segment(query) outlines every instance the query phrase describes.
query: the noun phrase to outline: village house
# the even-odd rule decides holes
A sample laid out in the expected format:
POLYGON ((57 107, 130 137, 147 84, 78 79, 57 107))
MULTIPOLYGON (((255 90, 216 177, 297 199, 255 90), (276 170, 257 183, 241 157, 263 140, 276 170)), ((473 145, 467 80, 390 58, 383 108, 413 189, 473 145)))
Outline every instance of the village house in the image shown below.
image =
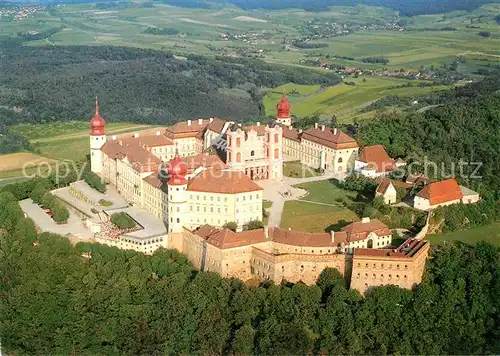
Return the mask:
POLYGON ((417 209, 426 211, 434 209, 441 206, 445 206, 462 203, 465 204, 470 204, 478 202, 480 198, 479 194, 463 186, 459 186, 456 180, 452 178, 449 179, 429 184, 416 194, 414 201, 414 207, 417 209))

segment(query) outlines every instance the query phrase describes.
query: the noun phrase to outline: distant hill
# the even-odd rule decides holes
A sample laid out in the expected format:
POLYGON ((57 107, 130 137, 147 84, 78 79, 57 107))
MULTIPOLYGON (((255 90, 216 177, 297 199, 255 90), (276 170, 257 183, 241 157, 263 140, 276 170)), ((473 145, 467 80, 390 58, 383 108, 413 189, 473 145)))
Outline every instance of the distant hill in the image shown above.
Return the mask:
POLYGON ((500 0, 313 0, 230 0, 163 0, 163 2, 173 5, 184 7, 209 8, 214 3, 230 3, 247 10, 259 8, 270 9, 300 8, 310 11, 322 11, 327 10, 329 6, 338 5, 355 5, 360 4, 389 7, 400 12, 401 15, 410 16, 425 14, 442 13, 458 10, 462 10, 469 11, 488 3, 498 3, 500 0))

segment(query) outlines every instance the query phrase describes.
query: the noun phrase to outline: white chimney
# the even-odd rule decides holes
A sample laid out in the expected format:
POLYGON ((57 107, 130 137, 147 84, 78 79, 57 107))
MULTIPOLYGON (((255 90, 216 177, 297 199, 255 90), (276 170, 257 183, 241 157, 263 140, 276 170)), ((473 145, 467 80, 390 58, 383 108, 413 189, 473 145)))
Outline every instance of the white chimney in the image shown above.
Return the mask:
POLYGON ((134 133, 134 138, 139 138, 139 133, 134 133))
POLYGON ((288 228, 289 231, 292 231, 292 228, 288 228))
POLYGON ((191 126, 191 120, 187 120, 187 126, 191 126))
POLYGON ((337 133, 337 128, 334 128, 333 130, 333 134, 336 135, 337 133))
POLYGON ((123 144, 122 140, 118 140, 118 143, 121 147, 123 144))
POLYGON ((292 130, 294 128, 292 126, 288 126, 289 130, 292 130))
POLYGON ((113 141, 116 140, 117 136, 116 138, 116 135, 113 135, 112 138, 113 141))
POLYGON ((257 122, 257 126, 260 126, 261 123, 259 122, 257 122))
POLYGON ((203 119, 198 119, 198 124, 201 125, 203 124, 203 119))
POLYGON ((315 126, 315 129, 318 129, 318 124, 316 121, 314 128, 315 126))
POLYGON ((363 224, 368 223, 370 222, 370 218, 368 217, 363 217, 361 221, 363 224))
POLYGON ((161 132, 160 131, 156 131, 156 136, 160 136, 161 134, 161 132))
POLYGON ((335 241, 335 237, 334 239, 335 235, 335 233, 332 229, 330 232, 331 239, 331 243, 334 243, 335 241))
POLYGON ((268 226, 265 226, 264 229, 264 233, 266 241, 268 238, 269 240, 269 230, 268 226))
POLYGON ((211 124, 213 122, 214 118, 210 118, 209 121, 211 124))
POLYGON ((321 125, 321 131, 325 131, 325 125, 321 125))
POLYGON ((298 130, 299 134, 303 132, 303 131, 304 130, 300 129, 298 130))

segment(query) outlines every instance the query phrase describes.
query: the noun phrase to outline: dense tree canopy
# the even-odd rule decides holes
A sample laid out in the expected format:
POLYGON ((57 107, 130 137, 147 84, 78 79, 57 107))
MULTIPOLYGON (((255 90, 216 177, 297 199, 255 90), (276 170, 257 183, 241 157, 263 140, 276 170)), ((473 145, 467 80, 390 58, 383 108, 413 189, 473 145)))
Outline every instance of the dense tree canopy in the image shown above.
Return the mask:
POLYGON ((270 64, 254 59, 238 59, 222 57, 212 59, 193 55, 184 60, 175 58, 168 52, 106 46, 28 47, 4 48, 0 47, 2 62, 0 69, 0 85, 7 90, 0 91, 0 117, 7 126, 22 122, 39 123, 57 121, 90 119, 93 113, 94 96, 98 95, 101 100, 101 110, 105 119, 110 122, 125 121, 129 122, 170 124, 184 119, 217 116, 238 121, 257 120, 263 114, 260 87, 275 87, 285 83, 334 85, 340 82, 340 78, 331 72, 327 74, 310 69, 298 69, 270 64))
POLYGON ((73 248, 66 238, 46 233, 38 235, 31 220, 23 217, 13 195, 9 193, 0 193, 2 221, 10 221, 9 225, 3 224, 0 236, 0 335, 4 352, 16 354, 228 354, 326 354, 483 354, 500 352, 499 334, 500 326, 500 250, 489 244, 476 245, 448 244, 435 247, 427 268, 425 281, 412 291, 390 286, 375 288, 363 298, 356 291, 348 290, 344 280, 338 271, 329 269, 323 271, 316 285, 290 284, 247 287, 240 280, 222 278, 214 273, 196 272, 183 255, 171 250, 161 250, 150 256, 95 244, 80 243, 73 248))

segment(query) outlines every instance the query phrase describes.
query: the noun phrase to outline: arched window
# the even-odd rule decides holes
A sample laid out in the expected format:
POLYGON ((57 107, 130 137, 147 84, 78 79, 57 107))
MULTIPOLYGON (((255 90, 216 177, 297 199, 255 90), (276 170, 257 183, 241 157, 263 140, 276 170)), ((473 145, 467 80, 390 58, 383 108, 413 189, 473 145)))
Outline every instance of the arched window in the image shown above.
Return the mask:
POLYGON ((230 162, 231 160, 231 152, 228 152, 227 155, 227 161, 230 162))
POLYGON ((279 158, 279 150, 277 147, 274 151, 274 158, 277 159, 279 158))
POLYGON ((241 143, 241 138, 238 137, 236 140, 236 147, 240 147, 241 143))
POLYGON ((252 150, 250 154, 252 157, 255 156, 255 151, 252 150))
POLYGON ((241 154, 239 151, 236 156, 236 161, 237 163, 241 163, 241 154))
POLYGON ((278 134, 275 134, 274 137, 274 142, 277 143, 279 142, 279 138, 278 134))
POLYGON ((342 163, 343 161, 344 160, 340 157, 338 160, 338 163, 342 163))
POLYGON ((231 139, 229 136, 227 144, 229 147, 231 144, 231 139))

